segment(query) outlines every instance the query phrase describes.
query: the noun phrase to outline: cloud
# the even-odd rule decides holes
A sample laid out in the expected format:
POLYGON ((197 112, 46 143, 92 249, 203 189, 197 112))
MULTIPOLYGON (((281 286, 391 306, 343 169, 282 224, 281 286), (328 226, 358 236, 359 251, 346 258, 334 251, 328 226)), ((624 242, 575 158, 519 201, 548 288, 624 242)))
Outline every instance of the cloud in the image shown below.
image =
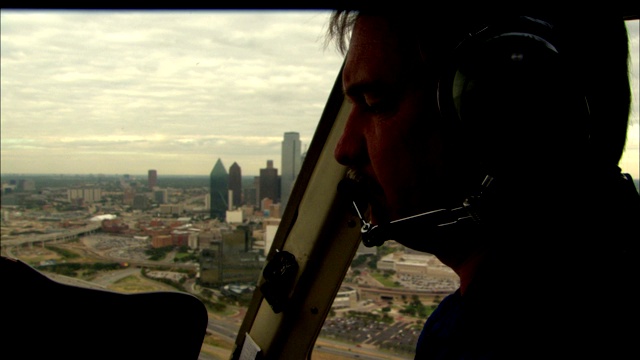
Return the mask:
MULTIPOLYGON (((299 131, 304 141, 310 141, 342 61, 337 53, 324 50, 321 39, 329 12, 223 11, 165 11, 147 12, 125 11, 2 11, 2 149, 3 171, 39 172, 53 170, 46 165, 61 162, 27 161, 19 150, 30 149, 32 161, 38 158, 37 149, 56 149, 40 155, 44 158, 68 150, 77 158, 84 154, 93 156, 125 154, 139 156, 140 168, 125 171, 144 173, 149 166, 145 166, 143 156, 153 158, 195 157, 208 160, 197 169, 193 165, 188 171, 205 174, 220 156, 230 163, 241 161, 232 156, 245 156, 247 172, 257 174, 268 158, 279 164, 279 145, 285 131, 299 131), (255 158, 248 162, 246 157, 252 150, 255 158)), ((64 166, 71 172, 107 172, 93 168, 97 164, 76 161, 74 165, 64 166)), ((165 173, 186 172, 185 161, 155 166, 165 173)))

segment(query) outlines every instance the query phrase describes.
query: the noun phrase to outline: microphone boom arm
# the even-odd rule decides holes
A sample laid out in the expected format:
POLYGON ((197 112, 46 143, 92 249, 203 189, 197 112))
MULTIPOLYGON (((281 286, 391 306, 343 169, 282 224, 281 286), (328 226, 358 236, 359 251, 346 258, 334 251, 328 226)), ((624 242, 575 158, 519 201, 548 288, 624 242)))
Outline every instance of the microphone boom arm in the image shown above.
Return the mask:
POLYGON ((362 224, 360 232, 362 237, 363 244, 368 247, 380 246, 386 241, 391 239, 390 235, 398 225, 404 225, 412 222, 424 226, 430 226, 443 227, 463 223, 472 223, 479 224, 481 219, 477 211, 478 204, 484 192, 493 181, 493 177, 487 175, 481 185, 481 190, 479 194, 465 199, 462 206, 451 209, 440 209, 428 211, 423 213, 391 221, 389 223, 380 225, 373 225, 365 220, 363 214, 358 207, 356 201, 351 202, 362 224))

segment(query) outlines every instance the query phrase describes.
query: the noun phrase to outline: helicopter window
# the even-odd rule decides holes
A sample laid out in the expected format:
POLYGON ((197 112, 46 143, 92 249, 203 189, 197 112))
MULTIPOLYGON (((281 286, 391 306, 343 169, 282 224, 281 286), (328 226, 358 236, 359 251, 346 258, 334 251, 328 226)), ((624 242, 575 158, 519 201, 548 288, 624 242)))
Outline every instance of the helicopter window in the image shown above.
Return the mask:
MULTIPOLYGON (((156 291, 182 291, 195 294, 206 304, 211 321, 201 352, 204 359, 229 357, 277 227, 295 176, 283 187, 286 178, 299 170, 344 58, 323 42, 329 11, 221 11, 187 10, 175 11, 2 9, 1 18, 1 183, 2 256, 19 258, 56 281, 71 285, 129 293, 156 291), (226 192, 214 193, 220 173, 226 178, 226 192), (295 158, 285 160, 284 148, 295 152, 295 158)), ((330 359, 337 351, 374 357, 380 348, 410 360, 422 324, 438 302, 458 286, 457 277, 433 257, 406 253, 407 264, 396 264, 393 254, 404 250, 392 242, 383 247, 358 250, 316 342, 312 358, 330 359), (428 267, 439 276, 426 276, 422 271, 428 267), (416 296, 427 288, 429 296, 416 296)), ((639 139, 638 20, 629 21, 633 100, 629 136, 620 167, 632 175, 638 187, 639 139)))

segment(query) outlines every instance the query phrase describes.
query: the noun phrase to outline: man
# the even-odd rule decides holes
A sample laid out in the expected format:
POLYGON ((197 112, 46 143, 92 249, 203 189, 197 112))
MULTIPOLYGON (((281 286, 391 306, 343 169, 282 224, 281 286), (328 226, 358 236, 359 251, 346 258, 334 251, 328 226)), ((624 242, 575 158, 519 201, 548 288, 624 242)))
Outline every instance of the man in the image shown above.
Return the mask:
POLYGON ((460 276, 460 288, 444 300, 426 322, 416 349, 416 359, 571 358, 618 358, 628 354, 637 337, 638 311, 628 292, 636 268, 630 251, 640 217, 640 199, 633 185, 617 166, 624 146, 630 104, 627 33, 622 16, 477 16, 430 14, 420 11, 399 13, 370 11, 334 13, 329 34, 346 54, 342 78, 345 95, 353 106, 335 153, 337 161, 348 167, 360 200, 367 200, 371 234, 370 246, 392 239, 410 248, 434 254, 460 276))

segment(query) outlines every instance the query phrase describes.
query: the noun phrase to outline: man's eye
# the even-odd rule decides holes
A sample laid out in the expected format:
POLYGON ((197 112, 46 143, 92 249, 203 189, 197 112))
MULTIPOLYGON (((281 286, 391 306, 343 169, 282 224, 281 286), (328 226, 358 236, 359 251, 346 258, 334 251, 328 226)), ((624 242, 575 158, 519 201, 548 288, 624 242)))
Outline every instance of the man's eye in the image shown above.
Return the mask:
POLYGON ((389 102, 380 97, 374 96, 364 96, 364 103, 368 111, 378 114, 383 113, 389 110, 389 102))

